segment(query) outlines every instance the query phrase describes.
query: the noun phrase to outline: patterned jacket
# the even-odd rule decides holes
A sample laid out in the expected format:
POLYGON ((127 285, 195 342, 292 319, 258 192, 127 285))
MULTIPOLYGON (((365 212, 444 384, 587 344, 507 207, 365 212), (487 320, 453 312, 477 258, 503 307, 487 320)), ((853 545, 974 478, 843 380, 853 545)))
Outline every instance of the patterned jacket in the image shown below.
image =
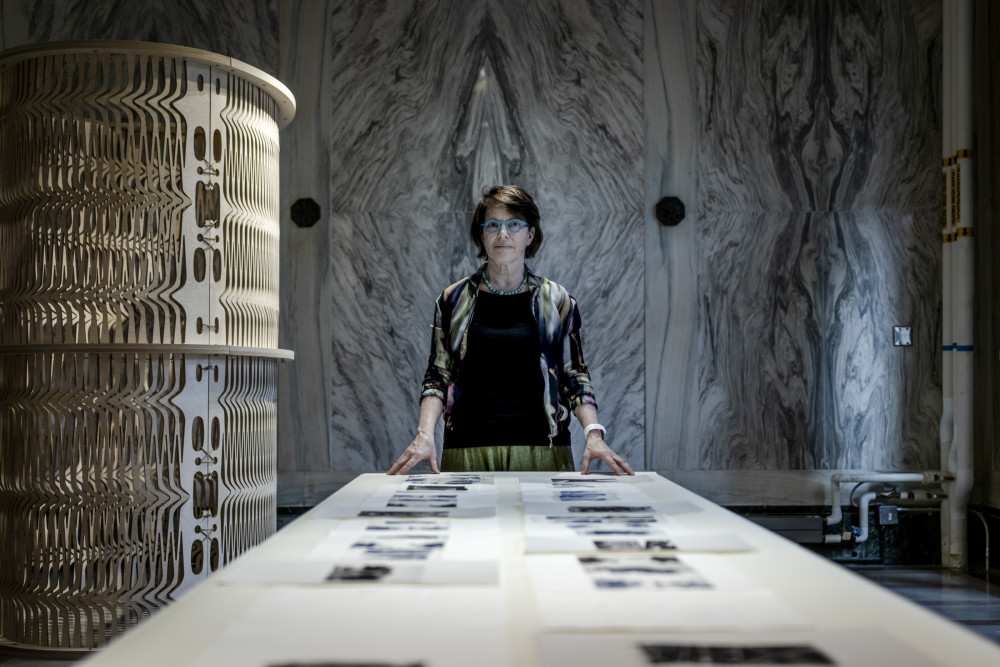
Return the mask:
MULTIPOLYGON (((561 285, 535 275, 528 270, 528 286, 531 294, 532 310, 538 328, 541 352, 539 362, 544 384, 543 404, 549 427, 550 444, 559 431, 560 424, 569 420, 571 410, 585 403, 596 405, 596 399, 583 355, 580 330, 581 320, 575 299, 561 285)), ((448 287, 436 300, 429 359, 420 397, 435 396, 444 402, 446 425, 450 427, 453 407, 461 400, 461 373, 467 347, 467 336, 478 294, 482 273, 482 267, 476 273, 448 287)))

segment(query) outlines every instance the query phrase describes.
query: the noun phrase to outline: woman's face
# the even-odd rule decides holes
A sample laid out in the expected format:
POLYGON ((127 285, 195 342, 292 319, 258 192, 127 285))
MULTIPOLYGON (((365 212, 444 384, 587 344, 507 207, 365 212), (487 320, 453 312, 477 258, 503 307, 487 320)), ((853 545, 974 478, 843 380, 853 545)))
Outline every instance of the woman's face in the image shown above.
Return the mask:
MULTIPOLYGON (((534 235, 534 228, 522 226, 517 233, 511 234, 506 225, 501 225, 497 233, 490 233, 483 229, 482 238, 485 250, 488 257, 492 262, 507 263, 518 260, 524 261, 526 249, 533 239, 534 235)), ((519 219, 502 207, 490 207, 486 213, 486 220, 505 221, 519 219)))

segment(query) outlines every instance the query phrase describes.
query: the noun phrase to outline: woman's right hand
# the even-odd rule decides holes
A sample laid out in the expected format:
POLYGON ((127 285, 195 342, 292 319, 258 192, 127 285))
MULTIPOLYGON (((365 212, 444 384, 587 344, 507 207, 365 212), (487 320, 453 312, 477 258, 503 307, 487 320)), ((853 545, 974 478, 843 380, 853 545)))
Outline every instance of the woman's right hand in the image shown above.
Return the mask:
POLYGON ((428 460, 432 472, 436 474, 440 472, 437 461, 436 448, 433 433, 427 434, 418 429, 416 437, 388 471, 388 475, 404 474, 422 460, 428 460))

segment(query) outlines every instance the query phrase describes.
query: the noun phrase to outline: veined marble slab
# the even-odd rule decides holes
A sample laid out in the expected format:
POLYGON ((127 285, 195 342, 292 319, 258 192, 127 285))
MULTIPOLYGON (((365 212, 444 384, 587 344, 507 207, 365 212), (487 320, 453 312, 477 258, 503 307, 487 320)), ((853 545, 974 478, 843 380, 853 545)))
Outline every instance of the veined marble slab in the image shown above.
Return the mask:
POLYGON ((911 469, 937 466, 940 401, 939 305, 940 301, 939 175, 940 129, 940 5, 934 2, 788 3, 759 0, 741 3, 699 2, 698 11, 699 161, 698 165, 700 294, 698 467, 702 469, 911 469), (893 325, 913 327, 913 347, 892 347, 893 325))
MULTIPOLYGON (((331 13, 326 3, 298 0, 281 3, 280 79, 293 90, 298 104, 295 120, 281 131, 281 204, 280 347, 295 351, 295 362, 279 365, 278 425, 279 507, 286 498, 302 491, 287 484, 287 480, 302 478, 287 473, 331 470, 328 443, 332 436, 331 428, 332 302, 330 297, 333 275, 330 204, 331 165, 327 130, 333 99, 329 70, 331 62, 328 28, 331 13), (320 219, 313 227, 300 227, 291 222, 290 207, 299 199, 312 199, 320 206, 320 219)), ((314 503, 329 494, 306 496, 314 503)))
POLYGON ((940 358, 937 333, 940 289, 934 268, 939 245, 936 213, 917 216, 859 211, 855 213, 817 213, 703 214, 701 242, 704 254, 702 283, 699 392, 701 469, 916 469, 937 467, 937 424, 940 414, 940 358), (893 324, 913 325, 913 347, 893 347, 893 324))
POLYGON ((89 0, 85 2, 28 2, 28 43, 70 40, 137 40, 184 46, 205 50, 234 58, 258 68, 274 76, 278 70, 278 0, 258 0, 211 2, 184 1, 176 2, 157 2, 137 0, 89 0))
POLYGON ((713 210, 750 210, 838 211, 872 207, 912 211, 938 207, 940 150, 941 4, 933 0, 900 3, 890 0, 856 3, 835 1, 786 3, 773 0, 748 0, 744 2, 703 1, 698 4, 698 75, 700 140, 699 191, 702 207, 713 210))
POLYGON ((417 421, 417 398, 428 355, 433 301, 443 288, 479 266, 468 232, 468 220, 483 188, 496 183, 521 184, 537 199, 546 240, 531 269, 566 286, 579 301, 583 317, 585 353, 597 386, 601 420, 609 429, 613 446, 641 468, 644 435, 642 329, 642 14, 640 2, 482 2, 455 3, 347 3, 335 7, 331 23, 333 108, 328 137, 331 148, 333 362, 331 466, 338 470, 386 469, 412 439, 417 421))
POLYGON ((700 216, 697 189, 698 140, 696 74, 696 0, 647 0, 644 6, 645 28, 644 99, 646 136, 645 159, 645 274, 646 292, 645 317, 647 469, 696 469, 699 407, 697 386, 698 348, 699 255, 696 242, 700 216), (685 206, 685 219, 677 226, 665 227, 654 218, 655 204, 664 196, 678 197, 685 206))

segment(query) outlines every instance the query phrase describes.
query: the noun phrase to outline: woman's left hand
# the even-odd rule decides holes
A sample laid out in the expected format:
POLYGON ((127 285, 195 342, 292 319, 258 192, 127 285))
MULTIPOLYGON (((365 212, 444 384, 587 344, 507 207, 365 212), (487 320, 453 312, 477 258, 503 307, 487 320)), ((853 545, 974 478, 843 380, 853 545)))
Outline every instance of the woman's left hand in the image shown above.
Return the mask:
POLYGON ((588 474, 591 460, 599 459, 605 462, 616 475, 634 475, 635 473, 626 461, 609 447, 604 440, 599 430, 594 430, 589 433, 586 440, 586 445, 582 457, 581 474, 588 474))

